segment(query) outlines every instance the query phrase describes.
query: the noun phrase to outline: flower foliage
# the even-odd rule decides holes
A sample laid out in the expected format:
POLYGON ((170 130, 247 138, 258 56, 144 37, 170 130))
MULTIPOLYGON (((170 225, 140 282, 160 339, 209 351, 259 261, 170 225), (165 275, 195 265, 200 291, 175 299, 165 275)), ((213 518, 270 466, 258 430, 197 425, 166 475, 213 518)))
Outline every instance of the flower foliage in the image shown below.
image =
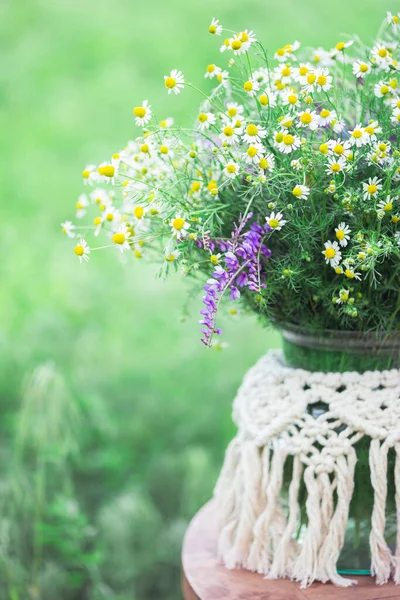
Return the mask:
MULTIPOLYGON (((95 211, 92 225, 78 227, 68 220, 61 226, 69 237, 78 239, 74 250, 81 263, 96 249, 86 238, 91 234, 109 237, 109 245, 138 257, 158 257, 164 275, 174 266, 181 274, 203 280, 205 293, 201 312, 202 342, 211 346, 214 334, 222 333, 215 323, 221 298, 238 300, 273 323, 289 323, 316 329, 387 330, 399 327, 400 303, 400 166, 398 145, 400 129, 400 96, 398 50, 399 16, 388 13, 374 43, 367 47, 358 37, 338 42, 333 49, 302 50, 297 40, 269 54, 252 31, 245 30, 228 36, 220 46, 218 64, 207 64, 204 75, 212 87, 208 95, 204 92, 193 128, 176 127, 170 117, 158 122, 147 99, 133 109, 135 124, 142 129, 141 135, 100 165, 86 165, 82 178, 91 191, 80 195, 76 207, 76 219, 82 220, 89 209, 95 211)), ((163 78, 166 93, 176 95, 193 85, 175 68, 163 78)), ((219 20, 213 18, 208 32, 217 37, 224 32, 219 20)))

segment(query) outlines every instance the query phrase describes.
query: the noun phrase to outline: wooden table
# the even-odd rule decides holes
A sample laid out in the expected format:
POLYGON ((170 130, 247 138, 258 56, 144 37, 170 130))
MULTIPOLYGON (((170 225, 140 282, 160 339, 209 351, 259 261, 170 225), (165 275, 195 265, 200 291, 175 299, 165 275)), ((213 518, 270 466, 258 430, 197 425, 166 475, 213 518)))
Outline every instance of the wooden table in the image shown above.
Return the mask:
POLYGON ((299 584, 284 580, 277 581, 264 579, 263 576, 239 569, 231 571, 224 568, 218 559, 216 551, 217 543, 217 530, 215 514, 212 501, 199 511, 190 524, 184 540, 182 557, 183 573, 183 588, 185 600, 362 600, 400 600, 400 587, 392 583, 382 586, 377 586, 372 578, 364 576, 354 576, 359 581, 358 585, 348 588, 339 588, 329 584, 314 584, 304 590, 300 589, 299 584))

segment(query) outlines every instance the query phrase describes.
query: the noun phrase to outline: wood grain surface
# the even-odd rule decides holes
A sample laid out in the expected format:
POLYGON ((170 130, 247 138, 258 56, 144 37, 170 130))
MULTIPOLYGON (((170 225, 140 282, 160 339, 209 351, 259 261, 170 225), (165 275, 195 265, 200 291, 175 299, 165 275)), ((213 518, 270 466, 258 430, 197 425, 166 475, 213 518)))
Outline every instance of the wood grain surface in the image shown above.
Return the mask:
POLYGON ((314 584, 304 590, 300 589, 299 584, 284 580, 265 580, 263 576, 240 569, 236 570, 229 570, 224 567, 217 557, 217 528, 216 519, 213 503, 210 502, 198 512, 189 526, 184 540, 182 557, 183 575, 183 587, 185 600, 362 600, 400 600, 400 587, 392 583, 382 586, 377 586, 371 577, 363 576, 352 577, 358 580, 358 585, 350 588, 339 588, 329 584, 314 584))

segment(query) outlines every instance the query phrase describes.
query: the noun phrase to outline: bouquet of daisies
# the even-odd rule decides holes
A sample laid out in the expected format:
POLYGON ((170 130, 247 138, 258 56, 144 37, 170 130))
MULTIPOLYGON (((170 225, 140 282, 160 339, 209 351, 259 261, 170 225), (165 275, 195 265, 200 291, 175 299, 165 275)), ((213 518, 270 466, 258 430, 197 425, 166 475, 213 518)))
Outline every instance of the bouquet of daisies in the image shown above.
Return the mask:
MULTIPOLYGON (((80 261, 87 261, 94 250, 110 246, 139 258, 158 259, 163 276, 173 268, 200 281, 204 288, 201 316, 202 342, 211 346, 214 335, 222 333, 216 321, 221 300, 240 301, 274 324, 294 324, 305 328, 386 332, 400 327, 400 166, 398 145, 400 132, 400 96, 398 39, 400 30, 400 16, 388 13, 375 42, 369 47, 357 37, 338 42, 333 49, 302 50, 297 41, 269 53, 252 31, 228 32, 220 47, 218 63, 205 66, 205 77, 215 84, 209 94, 199 91, 202 99, 193 128, 177 127, 171 119, 157 120, 147 99, 133 109, 134 119, 142 134, 102 164, 85 166, 83 180, 90 190, 78 198, 76 216, 80 221, 91 210, 91 224, 78 226, 69 221, 62 224, 64 233, 76 239, 75 252, 80 261), (97 236, 105 236, 108 242, 96 245, 97 236)), ((164 78, 166 94, 178 94, 193 86, 180 71, 174 70, 164 78)), ((225 31, 218 20, 213 19, 208 31, 217 38, 225 31)))

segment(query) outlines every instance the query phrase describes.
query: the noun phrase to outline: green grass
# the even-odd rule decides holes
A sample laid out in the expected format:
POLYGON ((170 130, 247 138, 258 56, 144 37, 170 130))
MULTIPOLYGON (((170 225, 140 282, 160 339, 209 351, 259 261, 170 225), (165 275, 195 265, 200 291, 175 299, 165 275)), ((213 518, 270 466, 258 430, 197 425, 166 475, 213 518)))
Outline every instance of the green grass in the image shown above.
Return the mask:
MULTIPOLYGON (((11 487, 19 472, 33 495, 32 503, 10 503, 11 546, 0 545, 4 560, 0 598, 54 598, 55 588, 60 598, 175 599, 179 596, 179 554, 182 535, 188 519, 211 494, 227 442, 235 432, 230 416, 232 398, 244 372, 269 347, 279 346, 279 338, 262 329, 252 317, 222 321, 230 347, 224 352, 206 351, 198 341, 200 294, 191 304, 191 315, 182 323, 181 316, 188 285, 176 277, 164 284, 155 278, 153 265, 137 261, 123 265, 114 253, 95 253, 88 265, 79 265, 67 240, 60 233, 59 222, 73 215, 73 206, 81 187, 80 173, 86 162, 98 162, 136 135, 131 112, 132 105, 148 97, 159 117, 181 115, 188 124, 196 111, 197 97, 191 89, 172 99, 165 94, 162 75, 177 67, 197 85, 202 85, 205 64, 221 61, 218 50, 221 39, 206 34, 210 18, 217 15, 230 28, 253 28, 271 50, 297 38, 311 45, 334 45, 344 30, 372 38, 386 9, 396 10, 396 2, 338 0, 335 5, 313 1, 264 2, 260 0, 211 2, 115 0, 111 2, 35 0, 28 3, 4 3, 0 9, 2 32, 0 39, 1 204, 0 263, 1 457, 3 474, 11 487), (16 444, 16 429, 25 422, 33 435, 37 421, 26 417, 27 405, 21 402, 22 380, 37 366, 50 360, 67 384, 69 401, 80 414, 79 425, 67 431, 80 445, 80 455, 64 455, 56 445, 32 443, 21 453, 16 444), (67 501, 76 502, 80 509, 70 514, 67 501)), ((35 417, 48 423, 47 436, 55 424, 51 408, 59 395, 45 394, 32 410, 35 417)), ((68 421, 70 414, 64 404, 60 414, 68 421)), ((27 498, 18 485, 16 499, 27 498)))

